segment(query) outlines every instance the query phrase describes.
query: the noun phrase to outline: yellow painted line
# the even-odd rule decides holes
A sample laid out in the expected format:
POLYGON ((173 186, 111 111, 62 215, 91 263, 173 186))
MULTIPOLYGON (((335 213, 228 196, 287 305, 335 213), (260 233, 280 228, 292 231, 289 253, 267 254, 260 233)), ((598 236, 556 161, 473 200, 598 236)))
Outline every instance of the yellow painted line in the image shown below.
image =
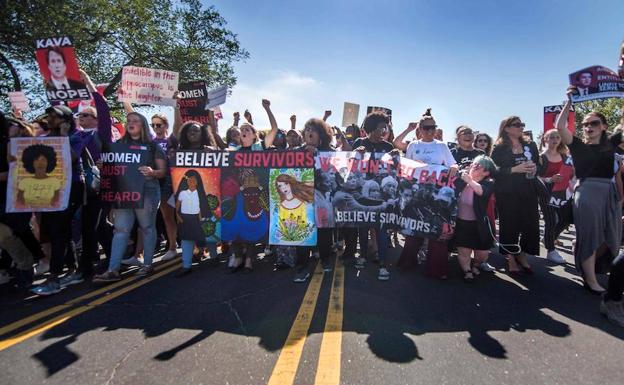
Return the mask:
POLYGON ((123 288, 106 296, 97 299, 85 305, 76 308, 66 313, 64 313, 17 335, 0 341, 0 351, 4 350, 12 346, 48 330, 74 317, 122 295, 163 276, 179 268, 179 266, 171 266, 161 271, 123 288))
POLYGON ((307 335, 315 309, 321 286, 324 274, 320 263, 318 263, 293 324, 279 356, 267 385, 289 385, 293 384, 307 335))
POLYGON ((318 364, 316 372, 315 385, 340 385, 342 332, 343 318, 344 290, 344 266, 339 262, 339 258, 336 258, 332 285, 325 326, 320 351, 318 364))
MULTIPOLYGON (((116 288, 138 279, 140 277, 132 276, 103 287, 76 298, 70 300, 63 304, 55 306, 40 312, 14 322, 1 328, 0 329, 0 336, 11 332, 36 321, 71 307, 78 303, 116 288)), ((155 269, 156 272, 170 266, 177 261, 171 261, 158 265, 155 269)))

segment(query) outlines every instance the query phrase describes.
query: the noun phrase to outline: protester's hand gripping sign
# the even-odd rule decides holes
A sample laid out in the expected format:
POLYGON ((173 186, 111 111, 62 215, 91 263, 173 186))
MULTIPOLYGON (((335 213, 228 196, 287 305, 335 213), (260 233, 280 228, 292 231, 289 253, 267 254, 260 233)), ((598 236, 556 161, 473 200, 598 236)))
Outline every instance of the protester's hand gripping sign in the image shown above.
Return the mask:
POLYGON ((6 202, 7 212, 28 212, 61 211, 67 208, 69 199, 72 176, 70 146, 68 137, 44 137, 40 138, 12 138, 10 142, 10 152, 15 161, 11 162, 9 171, 6 202))
POLYGON ((178 88, 178 73, 166 70, 129 66, 125 66, 122 70, 121 88, 118 94, 118 101, 123 102, 142 104, 163 105, 171 106, 176 104, 173 98, 174 93, 178 88))
POLYGON ((590 100, 609 98, 624 98, 624 80, 619 77, 616 73, 608 68, 601 66, 592 66, 573 73, 569 75, 569 80, 571 85, 576 86, 577 92, 572 97, 572 102, 580 102, 590 100))
POLYGON ((102 201, 112 203, 114 208, 143 208, 145 178, 138 168, 149 164, 148 158, 151 153, 147 145, 133 145, 117 142, 108 145, 107 150, 102 152, 101 156, 102 164, 102 168, 100 171, 100 196, 102 201))
POLYGON ((66 102, 71 100, 90 99, 90 94, 85 85, 80 79, 79 68, 75 55, 73 46, 70 37, 64 36, 36 40, 36 49, 35 54, 38 65, 44 80, 44 84, 48 100, 52 103, 66 102))

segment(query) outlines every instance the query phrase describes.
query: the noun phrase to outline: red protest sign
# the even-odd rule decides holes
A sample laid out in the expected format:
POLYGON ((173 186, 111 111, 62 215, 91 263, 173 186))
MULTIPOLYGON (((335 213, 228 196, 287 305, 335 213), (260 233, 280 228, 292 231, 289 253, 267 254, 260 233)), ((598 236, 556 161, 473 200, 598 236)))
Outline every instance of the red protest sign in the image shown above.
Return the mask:
MULTIPOLYGON (((557 127, 555 125, 557 118, 561 112, 563 107, 562 105, 556 105, 552 106, 544 106, 544 132, 557 127)), ((575 114, 573 106, 572 109, 569 113, 568 117, 567 126, 568 130, 573 134, 575 133, 575 114)))
POLYGON ((63 102, 74 100, 89 99, 90 95, 85 85, 80 79, 79 68, 71 39, 67 36, 36 39, 36 48, 35 55, 44 83, 48 100, 53 103, 63 102))

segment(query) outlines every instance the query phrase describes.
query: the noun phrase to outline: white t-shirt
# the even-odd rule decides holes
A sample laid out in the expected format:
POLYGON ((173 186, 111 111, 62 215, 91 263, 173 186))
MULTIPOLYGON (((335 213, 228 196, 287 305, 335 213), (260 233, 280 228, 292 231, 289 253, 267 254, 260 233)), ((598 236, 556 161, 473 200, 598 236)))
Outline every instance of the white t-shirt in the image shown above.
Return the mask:
POLYGON ((425 142, 418 140, 410 143, 406 151, 406 157, 410 159, 424 162, 428 164, 443 165, 449 167, 456 164, 456 162, 447 145, 443 142, 434 139, 432 142, 425 142))
POLYGON ((188 214, 195 215, 200 213, 200 206, 199 202, 198 191, 183 190, 179 193, 178 199, 181 203, 180 213, 184 214, 188 214))

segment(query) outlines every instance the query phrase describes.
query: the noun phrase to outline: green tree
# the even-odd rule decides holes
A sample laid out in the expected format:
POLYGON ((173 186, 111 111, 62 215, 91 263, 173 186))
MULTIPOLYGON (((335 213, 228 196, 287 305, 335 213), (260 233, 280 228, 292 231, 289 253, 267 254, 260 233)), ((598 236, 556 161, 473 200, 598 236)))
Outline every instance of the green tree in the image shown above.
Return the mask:
POLYGON ((96 83, 110 83, 105 92, 106 97, 112 97, 121 79, 122 66, 130 65, 164 69, 179 72, 181 82, 200 79, 206 80, 209 87, 220 85, 233 86, 236 82, 233 66, 235 62, 247 59, 250 55, 240 45, 236 35, 226 28, 226 22, 213 6, 202 6, 199 0, 65 0, 52 2, 48 0, 0 0, 0 88, 1 108, 8 109, 7 92, 13 90, 25 90, 36 112, 47 104, 34 55, 35 39, 56 36, 72 36, 77 57, 81 67, 87 71, 96 83))
POLYGON ((574 104, 575 112, 575 118, 576 134, 582 137, 582 128, 581 123, 585 115, 590 112, 595 111, 604 114, 607 119, 609 129, 613 130, 617 126, 624 123, 623 119, 624 99, 610 98, 608 99, 604 99, 587 101, 574 104))

